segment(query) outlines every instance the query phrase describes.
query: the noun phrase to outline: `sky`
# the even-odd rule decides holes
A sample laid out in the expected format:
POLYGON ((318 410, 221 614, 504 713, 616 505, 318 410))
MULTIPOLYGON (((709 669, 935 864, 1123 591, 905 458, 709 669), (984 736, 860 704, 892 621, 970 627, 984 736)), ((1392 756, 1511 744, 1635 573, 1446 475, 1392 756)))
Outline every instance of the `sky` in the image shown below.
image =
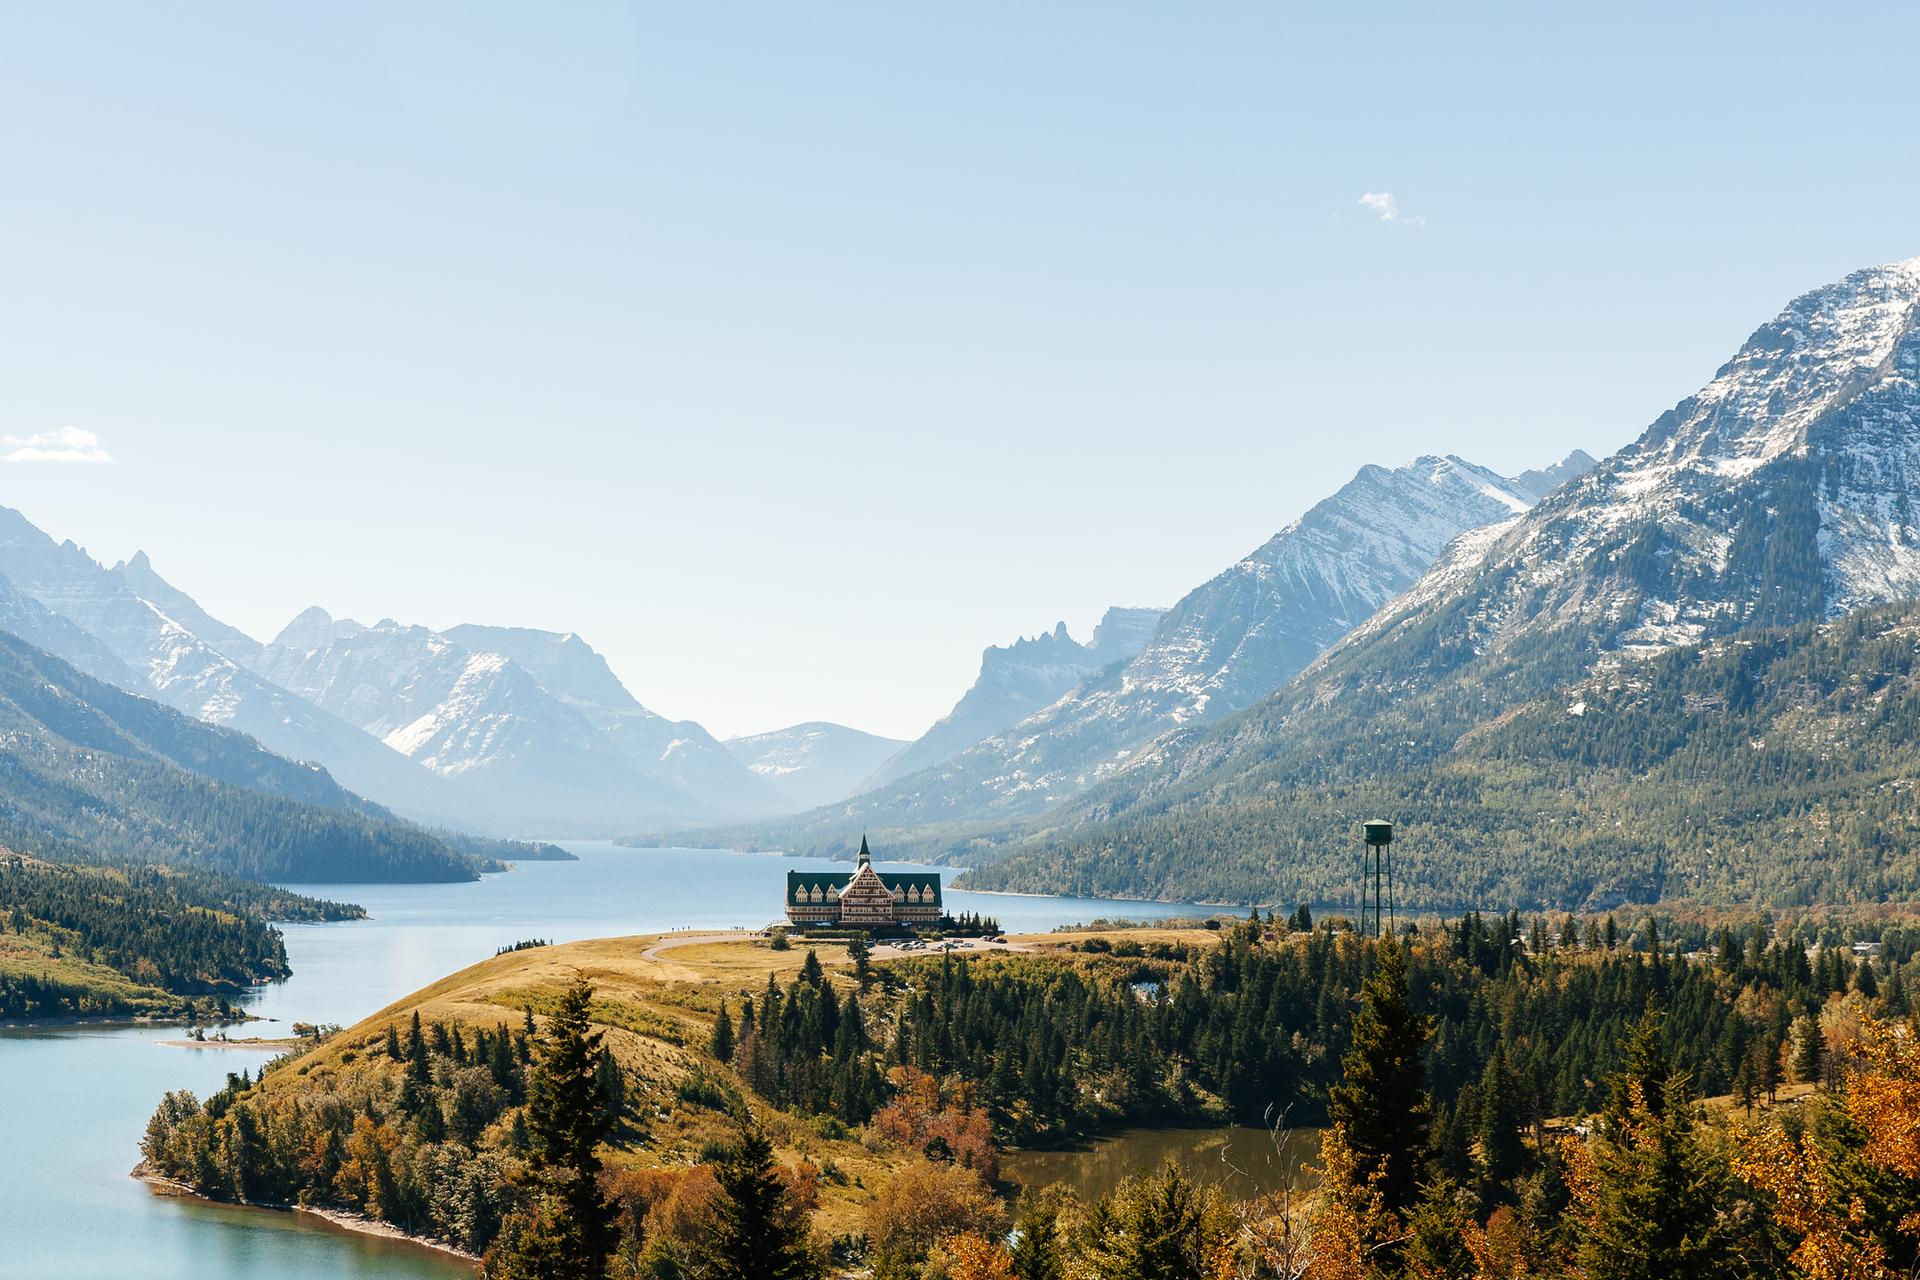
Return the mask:
POLYGON ((471 620, 580 632, 648 706, 730 736, 817 718, 910 738, 943 713, 973 678, 981 648, 1066 622, 1084 640, 1107 605, 1166 605, 1255 547, 1365 464, 1450 452, 1508 472, 1625 445, 1793 297, 1863 266, 1920 254, 1920 132, 1913 129, 1915 7, 1002 4, 403 4, 6 5, 0 16, 0 501, 109 564, 139 550, 212 613, 264 639, 303 608, 442 626, 471 620))

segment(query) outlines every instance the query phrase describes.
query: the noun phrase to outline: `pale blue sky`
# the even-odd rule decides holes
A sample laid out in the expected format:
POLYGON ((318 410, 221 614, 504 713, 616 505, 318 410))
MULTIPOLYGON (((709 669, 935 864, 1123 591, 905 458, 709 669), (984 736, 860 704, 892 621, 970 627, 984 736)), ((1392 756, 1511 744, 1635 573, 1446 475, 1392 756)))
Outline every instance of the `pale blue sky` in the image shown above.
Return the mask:
POLYGON ((1857 267, 1920 253, 1913 6, 1662 5, 1643 7, 1080 5, 9 5, 0 9, 0 436, 93 432, 112 464, 0 464, 0 499, 109 562, 141 549, 212 611, 265 637, 302 607, 444 625, 469 620, 580 630, 651 707, 733 734, 818 716, 907 737, 943 711, 971 677, 980 647, 1066 619, 1083 637, 1106 603, 1166 603, 1260 542, 1364 463, 1449 451, 1507 470, 1618 447, 1711 372, 1788 298, 1857 267))

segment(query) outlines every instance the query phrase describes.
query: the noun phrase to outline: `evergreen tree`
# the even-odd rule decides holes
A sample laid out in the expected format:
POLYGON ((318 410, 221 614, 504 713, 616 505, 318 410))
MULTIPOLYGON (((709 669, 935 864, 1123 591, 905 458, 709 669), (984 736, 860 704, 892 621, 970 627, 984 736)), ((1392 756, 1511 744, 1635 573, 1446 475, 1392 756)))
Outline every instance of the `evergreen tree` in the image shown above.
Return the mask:
POLYGON ((1587 1280, 1716 1280, 1746 1275, 1735 1217, 1722 1212, 1731 1188, 1727 1170, 1698 1139, 1684 1075, 1667 1073, 1657 1111, 1632 1077, 1622 1082, 1621 1090, 1630 1099, 1623 1123, 1608 1125, 1597 1143, 1592 1165, 1592 1198, 1578 1228, 1578 1257, 1587 1280))
POLYGON ((1497 1045, 1481 1077, 1477 1096, 1480 1106, 1478 1133, 1484 1180, 1489 1200, 1502 1188, 1506 1188, 1522 1170, 1528 1156, 1521 1130, 1523 1122, 1518 1099, 1519 1083, 1509 1068, 1504 1048, 1497 1045))
POLYGON ((1822 1077, 1826 1047, 1824 1035, 1817 1018, 1812 1016, 1805 1016, 1798 1021, 1796 1032, 1796 1048, 1793 1061, 1793 1069, 1796 1079, 1802 1083, 1818 1083, 1822 1077))
POLYGON ((568 989, 538 1042, 528 1082, 529 1181, 534 1203, 503 1230, 501 1240, 489 1254, 484 1274, 491 1280, 580 1280, 603 1275, 618 1238, 614 1207, 606 1200, 598 1181, 601 1164, 597 1151, 612 1123, 599 1074, 601 1033, 590 1028, 591 988, 582 980, 568 989))
POLYGON ((1407 1276, 1421 1280, 1468 1280, 1476 1274, 1474 1259, 1467 1247, 1464 1234, 1472 1219, 1461 1205, 1456 1187, 1448 1178, 1441 1177, 1426 1185, 1408 1220, 1406 1244, 1402 1255, 1407 1276))
POLYGON ((853 964, 855 978, 860 992, 864 993, 871 988, 873 976, 871 964, 872 948, 868 935, 863 932, 856 932, 850 939, 847 945, 848 954, 853 964))
POLYGON ((1429 1163, 1431 1110, 1425 1090, 1421 1054, 1431 1033, 1429 1019, 1414 1012, 1409 1001, 1406 958, 1401 945, 1389 939, 1377 949, 1377 967, 1362 987, 1362 1005, 1353 1022, 1351 1048, 1342 1060, 1342 1082, 1331 1090, 1330 1117, 1343 1130, 1363 1179, 1381 1170, 1380 1191, 1384 1210, 1402 1215, 1416 1203, 1429 1163))
POLYGON ((780 1179, 775 1168, 770 1141, 756 1129, 745 1129, 735 1154, 715 1170, 722 1194, 700 1247, 697 1272, 702 1280, 810 1280, 823 1274, 822 1261, 810 1242, 808 1220, 780 1179))
POLYGON ((710 1042, 710 1050, 713 1056, 724 1064, 732 1061, 735 1041, 733 1023, 726 1006, 723 1001, 716 1020, 710 1042))
POLYGON ((1196 1185, 1170 1157, 1156 1173, 1126 1179, 1112 1196, 1096 1204, 1083 1227, 1081 1259, 1090 1280, 1193 1280, 1211 1272, 1221 1248, 1232 1239, 1232 1217, 1218 1188, 1196 1185))
POLYGON ((1017 1238, 1011 1251, 1012 1270, 1019 1280, 1066 1280, 1066 1260, 1061 1236, 1058 1205, 1041 1197, 1032 1202, 1020 1215, 1017 1225, 1017 1238))
POLYGON ((1879 984, 1870 960, 1864 957, 1859 962, 1854 978, 1854 987, 1863 996, 1870 1000, 1876 1000, 1880 993, 1879 984))

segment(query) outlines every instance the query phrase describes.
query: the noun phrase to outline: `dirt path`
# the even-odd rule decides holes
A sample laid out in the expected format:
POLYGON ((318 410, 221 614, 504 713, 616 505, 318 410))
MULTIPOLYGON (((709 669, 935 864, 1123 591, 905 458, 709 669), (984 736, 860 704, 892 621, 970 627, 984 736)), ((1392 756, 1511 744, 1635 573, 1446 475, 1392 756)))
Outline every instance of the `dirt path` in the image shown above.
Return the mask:
POLYGON ((753 932, 736 930, 724 932, 704 933, 690 933, 674 935, 657 942, 642 953, 643 959, 658 960, 661 952, 682 946, 745 940, 760 936, 753 932))

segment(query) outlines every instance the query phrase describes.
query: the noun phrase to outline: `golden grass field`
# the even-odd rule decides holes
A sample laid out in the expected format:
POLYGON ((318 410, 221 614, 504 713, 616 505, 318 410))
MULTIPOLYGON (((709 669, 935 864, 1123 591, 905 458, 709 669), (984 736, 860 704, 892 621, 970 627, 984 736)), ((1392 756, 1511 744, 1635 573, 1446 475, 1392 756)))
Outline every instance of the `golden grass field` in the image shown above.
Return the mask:
MULTIPOLYGON (((581 941, 508 953, 472 965, 392 1004, 306 1053, 264 1081, 266 1090, 324 1088, 335 1073, 389 1069, 382 1049, 389 1025, 404 1036, 415 1012, 425 1022, 494 1027, 520 1025, 528 1009, 538 1018, 569 985, 582 978, 594 987, 593 1014, 611 1051, 628 1073, 633 1106, 645 1121, 646 1139, 611 1155, 610 1165, 688 1165, 696 1162, 703 1145, 732 1137, 732 1124, 724 1114, 680 1101, 676 1088, 694 1070, 731 1077, 707 1049, 722 1000, 738 1012, 740 997, 763 993, 770 975, 784 986, 796 976, 812 949, 843 996, 856 989, 844 944, 822 941, 774 951, 764 937, 746 934, 667 933, 581 941)), ((833 1173, 821 1180, 817 1226, 830 1234, 859 1229, 864 1204, 906 1158, 901 1152, 869 1150, 856 1135, 829 1137, 809 1122, 756 1100, 755 1111, 785 1162, 805 1159, 833 1173)), ((1093 932, 1010 937, 1008 948, 1071 957, 1071 948, 1093 932)), ((1122 930, 1100 935, 1114 940, 1212 943, 1219 934, 1204 930, 1122 930)))

